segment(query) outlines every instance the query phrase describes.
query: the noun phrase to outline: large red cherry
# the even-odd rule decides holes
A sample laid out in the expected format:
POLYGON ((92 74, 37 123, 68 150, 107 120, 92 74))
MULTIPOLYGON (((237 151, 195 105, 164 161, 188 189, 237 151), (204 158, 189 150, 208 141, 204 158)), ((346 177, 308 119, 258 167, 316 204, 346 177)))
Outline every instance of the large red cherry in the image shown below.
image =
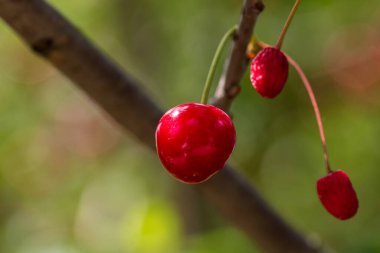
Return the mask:
POLYGON ((341 170, 336 170, 338 171, 330 172, 327 176, 320 178, 317 182, 317 190, 319 198, 321 202, 328 212, 338 219, 345 220, 350 218, 354 216, 358 209, 359 205, 356 193, 347 174, 341 170))
POLYGON ((192 184, 202 182, 206 180, 218 171, 223 168, 234 148, 236 135, 234 125, 230 118, 226 113, 214 106, 210 105, 194 103, 180 104, 166 112, 160 120, 156 130, 156 146, 159 157, 164 167, 175 177, 183 182, 192 184))
POLYGON ((277 96, 282 90, 288 77, 288 61, 285 55, 279 49, 272 47, 268 47, 260 51, 257 55, 252 61, 250 71, 250 79, 253 86, 260 95, 266 98, 273 98, 277 96))

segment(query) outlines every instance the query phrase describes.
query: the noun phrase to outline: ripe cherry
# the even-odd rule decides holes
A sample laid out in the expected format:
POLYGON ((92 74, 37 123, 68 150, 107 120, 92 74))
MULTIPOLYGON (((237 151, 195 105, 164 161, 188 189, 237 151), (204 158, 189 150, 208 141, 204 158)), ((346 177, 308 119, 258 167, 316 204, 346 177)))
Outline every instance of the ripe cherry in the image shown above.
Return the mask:
POLYGON ((282 90, 288 77, 288 70, 289 66, 288 61, 285 55, 278 49, 274 47, 268 47, 260 51, 256 57, 252 61, 250 71, 250 79, 253 86, 259 94, 266 98, 273 98, 277 96, 282 90))
POLYGON ((250 72, 250 79, 253 86, 259 94, 266 98, 273 98, 277 96, 282 90, 287 80, 288 76, 288 70, 289 66, 287 58, 281 50, 280 50, 287 31, 297 9, 300 2, 300 0, 296 0, 290 13, 283 27, 278 40, 275 47, 268 47, 259 52, 256 57, 252 60, 250 72))
POLYGON ((158 154, 161 161, 165 168, 176 178, 186 183, 199 183, 206 180, 218 171, 222 169, 233 150, 235 143, 235 129, 233 123, 228 115, 217 107, 210 105, 195 103, 180 104, 166 112, 160 120, 156 132, 156 145, 158 154))
POLYGON ((354 216, 357 212, 359 204, 356 193, 347 174, 341 170, 331 171, 327 176, 320 178, 317 182, 317 190, 319 198, 321 202, 327 211, 335 217, 339 219, 344 220, 348 219, 354 216))

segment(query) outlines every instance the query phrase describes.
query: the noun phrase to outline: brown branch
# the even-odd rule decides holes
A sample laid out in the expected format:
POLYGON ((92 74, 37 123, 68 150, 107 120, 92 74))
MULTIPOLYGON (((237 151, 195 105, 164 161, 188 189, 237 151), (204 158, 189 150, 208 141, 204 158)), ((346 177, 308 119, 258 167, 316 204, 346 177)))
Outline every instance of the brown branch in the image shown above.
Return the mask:
POLYGON ((234 39, 234 44, 229 58, 227 59, 222 76, 220 80, 213 99, 211 103, 227 112, 228 112, 233 101, 240 91, 240 87, 239 83, 243 76, 249 60, 246 55, 247 46, 251 38, 255 23, 258 16, 264 8, 264 6, 261 0, 245 0, 242 11, 239 27, 234 39))
MULTIPOLYGON (((41 0, 0 0, 0 15, 26 42, 34 51, 44 57, 61 71, 84 91, 122 126, 154 151, 155 147, 154 133, 156 125, 162 112, 140 87, 138 83, 100 52, 75 28, 62 16, 45 2, 41 0)), ((244 178, 240 176, 227 165, 221 172, 205 183, 193 187, 202 192, 221 212, 231 222, 241 229, 266 252, 273 253, 289 253, 293 252, 306 253, 321 252, 306 240, 278 217, 244 178)), ((225 77, 225 83, 236 85, 242 76, 246 62, 241 61, 243 53, 242 49, 246 47, 247 39, 258 15, 262 9, 261 1, 251 0, 246 0, 238 35, 227 69, 225 77)))
POLYGON ((129 75, 125 73, 106 56, 98 51, 87 39, 55 10, 45 2, 40 0, 0 0, 0 16, 23 38, 33 51, 44 57, 82 89, 95 101, 99 104, 121 125, 127 129, 143 142, 154 148, 155 143, 154 136, 150 133, 154 133, 156 124, 163 113, 141 89, 141 85, 129 75))

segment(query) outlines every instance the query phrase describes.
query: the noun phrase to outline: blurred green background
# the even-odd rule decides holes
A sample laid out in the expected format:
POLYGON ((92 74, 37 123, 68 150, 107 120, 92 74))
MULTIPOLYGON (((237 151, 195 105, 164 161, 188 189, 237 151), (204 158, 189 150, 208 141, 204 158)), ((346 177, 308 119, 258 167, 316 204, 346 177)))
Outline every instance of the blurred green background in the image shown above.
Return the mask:
MULTIPOLYGON (((118 252, 154 253, 188 253, 261 252, 244 235, 223 221, 218 212, 186 187, 178 183, 163 169, 155 154, 147 150, 130 135, 124 136, 122 132, 108 117, 61 74, 33 54, 3 22, 0 31, 0 252, 19 253, 110 253, 118 252)), ((293 69, 283 93, 275 100, 263 100, 252 88, 246 75, 242 84, 242 92, 235 101, 232 109, 237 130, 237 145, 230 162, 241 170, 279 213, 291 224, 315 241, 325 243, 338 252, 353 253, 380 252, 379 150, 380 120, 380 5, 378 0, 357 1, 351 0, 302 1, 282 48, 297 60, 308 75, 316 93, 323 117, 333 169, 343 169, 350 175, 360 201, 359 213, 352 220, 341 222, 329 215, 321 206, 315 193, 315 181, 324 174, 321 146, 315 119, 307 94, 293 69)), ((74 23, 98 46, 117 62, 144 83, 146 90, 165 110, 179 103, 198 101, 212 56, 223 33, 239 19, 241 0, 220 1, 206 0, 179 1, 175 0, 109 0, 50 0, 52 4, 74 23)), ((256 28, 256 35, 265 42, 274 44, 294 1, 268 0, 256 28)))

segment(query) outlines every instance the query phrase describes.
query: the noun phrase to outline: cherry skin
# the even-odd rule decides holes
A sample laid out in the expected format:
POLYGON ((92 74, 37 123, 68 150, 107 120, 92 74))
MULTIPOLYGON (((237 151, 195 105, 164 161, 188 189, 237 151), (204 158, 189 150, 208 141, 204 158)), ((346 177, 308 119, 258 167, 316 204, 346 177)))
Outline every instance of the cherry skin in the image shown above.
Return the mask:
POLYGON ((229 116, 224 112, 215 106, 196 103, 189 103, 176 106, 165 113, 160 120, 156 130, 156 146, 159 157, 166 170, 179 180, 186 183, 193 184, 202 182, 206 180, 223 168, 234 148, 236 136, 234 125, 229 116))
POLYGON ((320 178, 317 182, 317 190, 319 198, 321 202, 327 211, 335 217, 339 219, 344 220, 348 219, 354 216, 357 212, 359 205, 356 193, 347 174, 341 170, 336 170, 338 171, 330 172, 327 176, 320 178))
POLYGON ((253 86, 260 95, 266 98, 275 98, 282 90, 288 77, 288 70, 289 66, 288 61, 285 55, 279 49, 272 47, 267 47, 260 51, 257 55, 252 61, 250 69, 250 79, 253 86))

